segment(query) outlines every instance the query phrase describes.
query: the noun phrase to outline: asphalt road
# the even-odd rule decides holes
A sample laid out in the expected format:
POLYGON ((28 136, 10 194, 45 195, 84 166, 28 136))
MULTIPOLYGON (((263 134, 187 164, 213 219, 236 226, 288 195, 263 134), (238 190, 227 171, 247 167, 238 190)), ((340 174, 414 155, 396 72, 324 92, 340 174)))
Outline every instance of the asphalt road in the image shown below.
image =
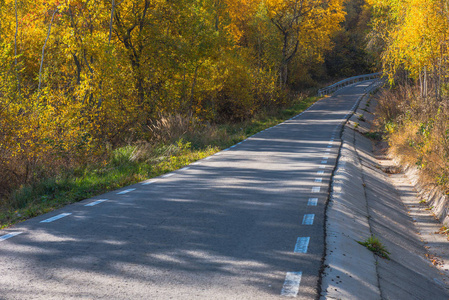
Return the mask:
POLYGON ((341 90, 332 96, 319 101, 303 114, 258 134, 235 146, 175 172, 68 206, 48 214, 37 217, 0 232, 0 299, 276 299, 296 295, 300 300, 317 298, 319 272, 324 251, 324 210, 328 195, 330 179, 339 152, 341 124, 370 83, 365 82, 341 90))

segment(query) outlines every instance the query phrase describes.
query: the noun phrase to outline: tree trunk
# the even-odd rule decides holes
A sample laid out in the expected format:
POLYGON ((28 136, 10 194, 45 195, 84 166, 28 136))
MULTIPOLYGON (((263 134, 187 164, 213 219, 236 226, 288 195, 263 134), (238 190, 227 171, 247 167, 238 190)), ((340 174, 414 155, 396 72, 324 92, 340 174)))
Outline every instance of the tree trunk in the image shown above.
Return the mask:
POLYGON ((14 45, 14 50, 15 68, 17 80, 17 88, 19 96, 20 98, 21 91, 20 74, 19 76, 17 53, 17 45, 18 25, 18 15, 17 0, 15 0, 15 4, 14 2, 15 8, 15 26, 14 45))
POLYGON ((49 26, 46 39, 45 40, 42 50, 41 63, 40 62, 39 77, 38 92, 40 92, 41 86, 41 76, 43 65, 45 50, 46 44, 49 38, 51 31, 52 23, 54 19, 55 14, 58 12, 59 8, 57 7, 53 13, 49 26))

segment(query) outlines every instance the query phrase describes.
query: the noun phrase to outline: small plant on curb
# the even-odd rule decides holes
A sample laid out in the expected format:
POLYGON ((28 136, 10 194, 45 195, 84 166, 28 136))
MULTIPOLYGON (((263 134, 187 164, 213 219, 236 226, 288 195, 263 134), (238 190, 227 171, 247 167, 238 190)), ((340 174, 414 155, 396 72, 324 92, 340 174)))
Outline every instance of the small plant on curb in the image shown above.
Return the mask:
POLYGON ((378 131, 374 131, 376 132, 367 132, 363 134, 368 138, 369 138, 373 140, 379 141, 382 140, 382 133, 378 131))
POLYGON ((359 116, 359 120, 363 122, 366 121, 366 120, 363 114, 360 114, 359 116))
POLYGON ((361 241, 357 241, 360 245, 364 246, 369 250, 373 252, 374 254, 386 259, 390 260, 389 256, 390 252, 387 251, 385 247, 380 241, 378 238, 373 235, 367 239, 363 242, 361 241))

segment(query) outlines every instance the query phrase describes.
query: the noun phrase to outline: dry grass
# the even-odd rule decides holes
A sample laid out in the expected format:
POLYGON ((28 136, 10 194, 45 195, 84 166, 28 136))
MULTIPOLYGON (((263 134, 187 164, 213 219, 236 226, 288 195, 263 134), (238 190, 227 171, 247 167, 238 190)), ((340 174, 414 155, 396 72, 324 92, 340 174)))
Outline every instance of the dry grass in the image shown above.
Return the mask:
POLYGON ((428 184, 438 185, 446 191, 449 191, 449 120, 447 117, 449 114, 449 107, 448 109, 449 98, 438 99, 430 96, 425 98, 421 97, 417 87, 401 87, 393 90, 382 92, 379 97, 379 103, 376 113, 378 117, 378 121, 385 129, 388 134, 388 138, 391 154, 399 158, 402 164, 407 165, 415 166, 421 170, 420 174, 423 181, 428 184))

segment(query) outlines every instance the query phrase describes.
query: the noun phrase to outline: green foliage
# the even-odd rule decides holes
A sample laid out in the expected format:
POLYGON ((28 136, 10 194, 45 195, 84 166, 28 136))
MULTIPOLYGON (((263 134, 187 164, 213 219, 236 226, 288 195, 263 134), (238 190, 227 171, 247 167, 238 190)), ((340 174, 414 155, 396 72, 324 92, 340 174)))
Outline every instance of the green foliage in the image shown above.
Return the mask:
POLYGON ((378 238, 373 235, 372 235, 364 241, 357 241, 360 245, 364 246, 369 250, 373 252, 376 255, 382 258, 390 260, 389 256, 390 252, 387 251, 385 247, 380 241, 378 238))
MULTIPOLYGON (((179 136, 172 136, 163 143, 153 144, 139 142, 109 150, 110 155, 102 161, 72 169, 68 169, 56 176, 50 176, 39 181, 23 185, 12 193, 8 200, 0 205, 0 229, 20 221, 51 211, 64 205, 85 199, 109 191, 113 190, 176 170, 199 159, 206 157, 245 139, 249 136, 264 129, 275 125, 303 111, 318 99, 315 97, 296 97, 290 106, 284 109, 280 108, 255 115, 253 119, 238 123, 231 123, 220 125, 199 126, 193 123, 194 131, 187 128, 183 130, 176 130, 179 136)), ((177 123, 192 127, 192 122, 183 121, 178 118, 172 118, 177 121, 168 121, 164 124, 177 123)), ((173 129, 172 125, 166 125, 173 129)))
POLYGON ((372 73, 376 68, 377 64, 375 54, 367 50, 367 41, 366 36, 369 29, 368 23, 371 17, 371 12, 364 0, 351 0, 345 2, 345 9, 346 15, 342 30, 338 32, 334 35, 332 40, 335 45, 325 59, 325 64, 327 71, 327 75, 331 77, 344 78, 363 74, 372 73))

